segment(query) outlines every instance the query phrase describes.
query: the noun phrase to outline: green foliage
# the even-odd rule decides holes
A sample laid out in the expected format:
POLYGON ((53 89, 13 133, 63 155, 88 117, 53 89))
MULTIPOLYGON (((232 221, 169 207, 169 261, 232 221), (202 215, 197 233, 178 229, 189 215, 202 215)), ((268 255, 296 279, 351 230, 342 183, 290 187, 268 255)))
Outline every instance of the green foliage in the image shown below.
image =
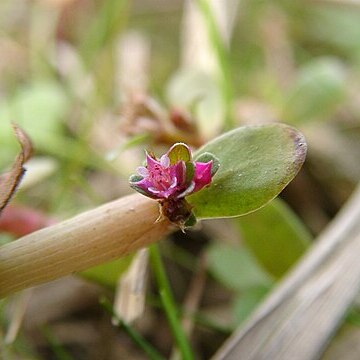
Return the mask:
POLYGON ((0 142, 4 147, 4 151, 0 160, 0 166, 4 166, 11 159, 12 161, 18 145, 14 140, 10 120, 13 120, 27 132, 33 143, 35 151, 51 155, 66 161, 68 163, 76 163, 97 168, 105 168, 103 160, 97 155, 80 139, 74 139, 68 136, 65 131, 64 122, 70 111, 70 100, 67 96, 64 89, 57 83, 52 81, 39 81, 22 88, 12 96, 5 100, 0 105, 0 142))
POLYGON ((158 246, 155 244, 150 245, 150 259, 153 272, 157 282, 161 302, 169 324, 172 334, 183 359, 186 360, 191 360, 194 358, 192 350, 183 328, 180 322, 177 306, 173 297, 169 282, 167 277, 158 246))
MULTIPOLYGON (((119 95, 113 91, 118 81, 118 39, 125 24, 143 34, 151 43, 148 95, 165 96, 170 106, 190 111, 200 135, 199 142, 219 135, 226 126, 231 127, 238 118, 237 107, 250 118, 262 118, 262 109, 269 110, 270 117, 306 127, 306 123, 336 118, 336 126, 346 128, 356 144, 358 112, 356 100, 358 68, 360 57, 360 12, 345 5, 309 2, 308 6, 289 0, 276 2, 250 1, 241 4, 241 19, 235 25, 229 46, 224 44, 213 13, 206 0, 196 1, 204 19, 209 43, 213 48, 216 70, 214 74, 182 69, 166 83, 179 62, 181 47, 178 43, 182 9, 164 4, 153 7, 146 2, 135 3, 129 13, 128 0, 108 0, 86 4, 70 5, 70 11, 48 6, 45 2, 21 8, 19 4, 6 0, 0 7, 3 52, 0 115, 1 168, 5 168, 17 150, 9 120, 17 122, 30 134, 37 152, 58 158, 60 166, 54 177, 39 187, 21 192, 17 200, 39 207, 50 215, 58 212, 61 218, 93 206, 108 200, 114 193, 103 191, 102 174, 96 171, 105 167, 101 146, 90 136, 99 130, 99 144, 106 133, 106 119, 108 115, 118 121, 121 110, 113 100, 119 95), (61 44, 70 45, 76 55, 87 67, 73 79, 90 78, 95 91, 80 97, 65 89, 68 66, 72 67, 71 60, 61 54, 61 44), (291 70, 284 91, 278 82, 277 66, 283 64, 291 70), (13 59, 20 64, 19 71, 7 66, 13 59), (10 8, 16 9, 10 16, 6 16, 10 8), (99 192, 99 198, 86 195, 99 192), (30 22, 20 20, 29 15, 30 22), (57 61, 66 66, 60 70, 57 61), (70 134, 68 129, 80 129, 70 134), (272 32, 268 38, 263 31, 272 32)), ((209 247, 209 268, 214 277, 234 293, 232 310, 237 324, 245 319, 273 285, 273 279, 283 276, 307 249, 312 238, 302 223, 281 200, 276 199, 269 203, 294 177, 304 161, 305 145, 299 146, 303 139, 296 130, 280 125, 240 128, 225 134, 207 144, 195 154, 196 161, 208 161, 210 152, 218 158, 213 169, 219 167, 211 186, 188 198, 198 218, 245 216, 231 220, 240 231, 245 248, 215 244, 209 247)), ((131 256, 84 271, 79 275, 112 288, 130 263, 131 256)), ((150 133, 136 134, 109 153, 114 161, 125 149, 150 143, 159 152, 157 139, 150 133)), ((162 301, 166 304, 170 323, 175 329, 180 326, 177 309, 171 309, 171 289, 161 289, 162 301)), ((322 188, 332 211, 341 195, 347 191, 348 184, 334 183, 335 194, 326 194, 327 184, 322 188)), ((187 163, 187 177, 192 178, 194 168, 187 163)), ((8 236, 0 235, 0 245, 12 239, 8 236)), ((119 192, 119 196, 127 192, 126 184, 119 192)), ((312 168, 316 173, 317 157, 312 168)), ((176 257, 181 257, 180 251, 175 249, 176 257)), ((133 154, 126 158, 131 163, 133 154)), ((167 246, 175 248, 170 241, 167 246)), ((319 179, 317 185, 324 185, 319 179)))
POLYGON ((219 86, 225 107, 225 111, 224 124, 227 130, 234 126, 230 113, 233 99, 232 78, 229 63, 229 53, 222 36, 212 7, 207 0, 197 0, 197 4, 203 16, 206 26, 207 33, 209 41, 212 46, 219 72, 219 81, 218 79, 219 86))
POLYGON ((207 253, 209 269, 214 277, 222 284, 235 292, 232 310, 234 320, 233 324, 234 328, 240 323, 247 318, 271 288, 273 284, 273 280, 264 270, 259 264, 254 256, 245 248, 238 245, 234 246, 218 243, 216 243, 209 248, 207 253))
POLYGON ((5 141, 4 137, 9 136, 4 130, 8 125, 9 119, 12 119, 20 125, 25 130, 26 130, 35 143, 42 144, 48 144, 51 138, 61 135, 64 131, 62 122, 66 116, 69 110, 69 101, 62 88, 57 83, 49 81, 45 82, 37 82, 19 89, 8 101, 2 104, 0 111, 0 139, 5 141))
POLYGON ((214 79, 209 75, 203 72, 192 70, 180 70, 172 77, 167 86, 167 97, 170 104, 176 108, 193 109, 197 125, 201 133, 208 137, 215 136, 223 125, 223 121, 225 114, 225 108, 222 100, 221 93, 214 79))
POLYGON ((344 66, 337 60, 333 58, 319 58, 311 61, 299 69, 294 85, 286 96, 284 113, 283 118, 290 122, 297 123, 312 120, 319 118, 328 118, 329 116, 345 98, 346 74, 344 66))
POLYGON ((326 44, 336 48, 351 57, 355 57, 355 60, 360 61, 360 45, 359 41, 360 35, 360 11, 355 11, 350 7, 346 7, 330 6, 326 7, 322 6, 315 6, 308 14, 308 25, 305 31, 307 35, 311 35, 313 39, 319 41, 322 45, 326 44))
POLYGON ((108 299, 104 297, 100 298, 100 303, 104 308, 111 316, 114 322, 115 319, 116 324, 119 328, 124 330, 131 340, 140 348, 145 352, 150 360, 162 360, 164 359, 160 353, 145 339, 142 336, 136 329, 132 327, 117 316, 113 309, 112 305, 108 299))
POLYGON ((272 283, 272 281, 268 274, 261 268, 252 254, 244 248, 237 246, 232 246, 218 243, 213 245, 209 248, 207 253, 209 268, 214 277, 221 283, 230 289, 237 291, 245 291, 253 287, 269 287, 272 283))
POLYGON ((126 0, 106 0, 101 3, 99 11, 93 22, 90 26, 86 33, 86 37, 84 42, 83 51, 88 58, 91 58, 96 55, 99 51, 116 37, 126 18, 128 1, 126 0))
POLYGON ((311 240, 311 236, 308 231, 302 223, 286 204, 279 199, 274 199, 273 201, 261 209, 255 212, 233 220, 241 229, 242 238, 248 247, 256 257, 257 261, 274 277, 281 277, 291 267, 306 250, 310 244, 311 240))
POLYGON ((74 360, 74 359, 61 344, 48 326, 44 326, 42 329, 42 332, 48 343, 50 348, 51 348, 54 356, 56 360, 74 360))
POLYGON ((205 145, 196 152, 195 158, 206 152, 212 153, 219 159, 220 165, 218 172, 216 173, 210 186, 197 193, 192 195, 187 198, 189 202, 194 208, 195 215, 199 218, 231 217, 247 214, 263 206, 279 194, 284 187, 292 180, 299 170, 306 156, 306 145, 303 137, 296 129, 280 124, 274 124, 262 126, 241 127, 224 134, 205 145))
POLYGON ((127 269, 130 264, 132 259, 132 255, 130 255, 104 264, 102 264, 94 267, 81 272, 79 275, 85 278, 103 285, 107 286, 114 289, 120 277, 127 269))
MULTIPOLYGON (((17 149, 17 145, 13 140, 13 132, 11 128, 10 119, 15 122, 28 133, 37 151, 43 151, 47 153, 51 153, 56 152, 60 154, 67 152, 68 148, 64 139, 64 131, 63 120, 67 116, 69 109, 69 102, 63 90, 57 83, 49 81, 45 82, 43 80, 19 89, 14 95, 3 101, 0 107, 0 143, 6 145, 3 147, 9 151, 0 161, 0 166, 2 161, 8 161, 11 155, 10 149, 17 149)), ((73 145, 78 147, 78 143, 73 145)))
POLYGON ((180 161, 188 162, 191 161, 191 154, 188 147, 184 144, 180 143, 175 143, 171 148, 168 154, 168 156, 170 160, 170 164, 173 165, 180 161))

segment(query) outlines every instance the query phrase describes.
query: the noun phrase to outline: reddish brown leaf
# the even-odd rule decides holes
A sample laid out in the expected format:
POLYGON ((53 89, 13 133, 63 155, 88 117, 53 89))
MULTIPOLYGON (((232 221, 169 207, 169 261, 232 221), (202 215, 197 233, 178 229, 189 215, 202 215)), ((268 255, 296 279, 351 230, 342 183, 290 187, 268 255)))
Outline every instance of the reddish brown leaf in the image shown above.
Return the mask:
POLYGON ((0 176, 0 213, 8 203, 14 194, 26 170, 23 166, 25 162, 29 159, 32 153, 32 145, 30 140, 26 133, 15 124, 13 124, 14 133, 18 141, 21 146, 21 150, 17 156, 14 162, 10 171, 1 175, 0 176))

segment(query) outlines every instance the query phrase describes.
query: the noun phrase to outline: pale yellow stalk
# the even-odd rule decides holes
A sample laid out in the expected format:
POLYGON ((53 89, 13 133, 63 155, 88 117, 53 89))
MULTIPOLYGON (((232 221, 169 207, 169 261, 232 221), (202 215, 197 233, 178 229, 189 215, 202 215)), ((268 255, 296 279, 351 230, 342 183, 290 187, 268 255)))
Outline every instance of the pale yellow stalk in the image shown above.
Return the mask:
POLYGON ((171 224, 166 220, 156 221, 159 216, 159 211, 157 202, 144 197, 138 194, 134 194, 106 204, 95 209, 83 213, 70 219, 28 235, 13 242, 0 247, 0 297, 4 297, 22 289, 46 282, 118 258, 158 240, 171 231, 171 224))

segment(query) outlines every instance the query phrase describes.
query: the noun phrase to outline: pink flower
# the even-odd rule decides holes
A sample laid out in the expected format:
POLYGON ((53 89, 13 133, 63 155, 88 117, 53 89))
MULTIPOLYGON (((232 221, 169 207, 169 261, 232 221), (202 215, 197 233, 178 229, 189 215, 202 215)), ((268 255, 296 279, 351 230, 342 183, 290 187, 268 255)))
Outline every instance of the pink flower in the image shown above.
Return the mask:
POLYGON ((206 162, 193 162, 191 152, 187 145, 182 143, 177 143, 172 146, 167 153, 163 155, 158 159, 152 154, 146 153, 146 166, 138 167, 137 171, 138 175, 133 175, 130 179, 130 186, 144 195, 158 200, 165 199, 177 200, 200 190, 211 183, 212 177, 219 166, 217 164, 215 170, 213 164, 214 160, 212 159, 206 162))

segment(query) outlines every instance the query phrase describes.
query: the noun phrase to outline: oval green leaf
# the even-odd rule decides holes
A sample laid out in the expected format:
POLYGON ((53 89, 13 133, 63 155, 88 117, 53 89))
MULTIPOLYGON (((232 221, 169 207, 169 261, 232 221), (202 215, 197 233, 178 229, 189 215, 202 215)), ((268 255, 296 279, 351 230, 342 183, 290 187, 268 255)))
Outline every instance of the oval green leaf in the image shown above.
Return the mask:
POLYGON ((188 146, 183 143, 177 143, 172 146, 167 154, 170 160, 171 165, 173 165, 180 161, 188 162, 191 161, 191 154, 188 146))
POLYGON ((280 199, 274 199, 273 201, 258 211, 239 218, 234 220, 239 227, 241 232, 242 238, 249 249, 256 258, 259 263, 272 275, 277 278, 285 274, 290 267, 305 253, 311 242, 312 238, 309 232, 293 211, 280 199))
POLYGON ((188 201, 194 208, 193 210, 197 218, 218 218, 244 215, 260 208, 276 197, 295 176, 301 167, 306 157, 306 143, 302 134, 292 127, 281 124, 266 125, 241 127, 228 132, 206 144, 196 152, 195 158, 206 152, 214 154, 220 160, 220 166, 210 186, 188 197, 188 201))

